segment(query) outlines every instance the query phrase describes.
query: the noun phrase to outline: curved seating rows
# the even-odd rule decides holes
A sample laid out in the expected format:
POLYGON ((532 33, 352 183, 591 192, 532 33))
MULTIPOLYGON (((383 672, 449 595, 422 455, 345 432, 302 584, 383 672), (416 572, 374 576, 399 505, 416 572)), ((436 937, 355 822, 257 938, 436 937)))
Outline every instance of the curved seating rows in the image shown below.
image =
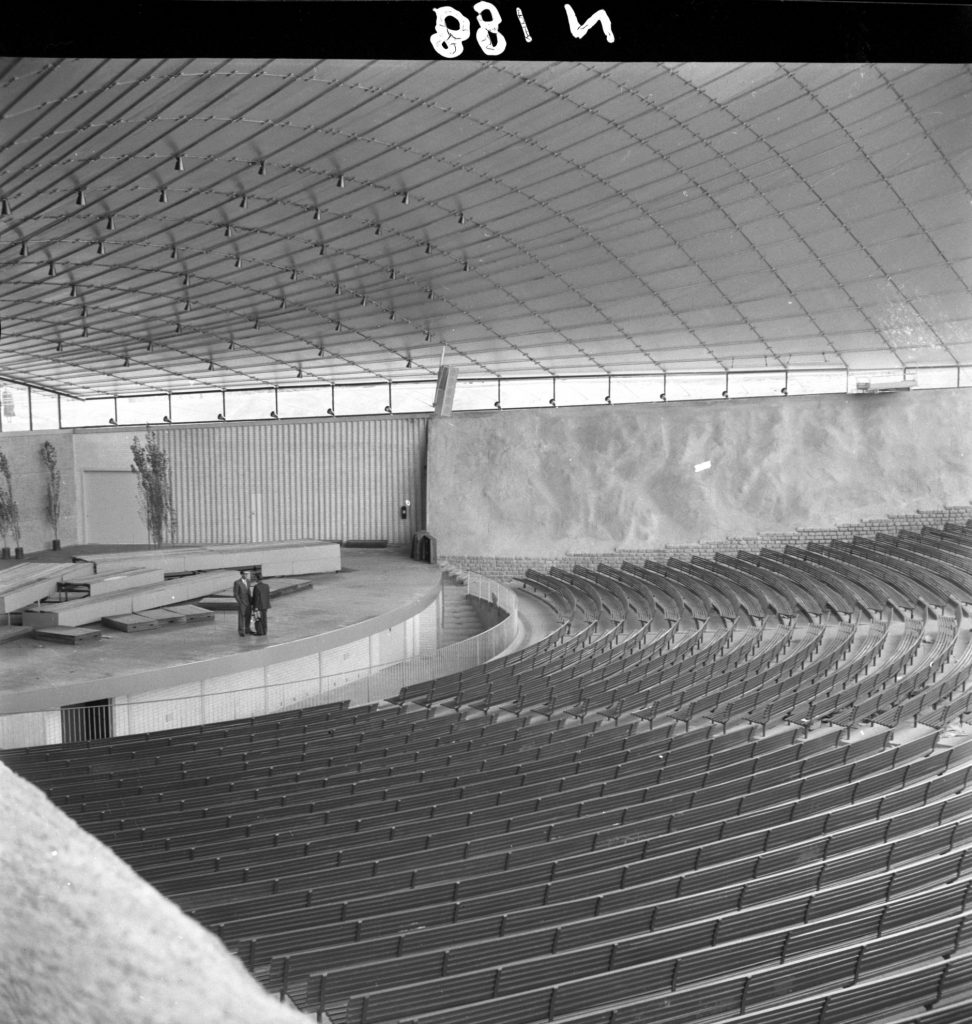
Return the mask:
POLYGON ((967 1018, 972 967, 972 743, 960 728, 971 704, 972 645, 963 612, 972 557, 972 528, 752 554, 530 572, 523 582, 557 609, 559 627, 536 644, 487 664, 403 690, 397 699, 359 709, 342 704, 205 727, 3 754, 6 761, 220 938, 268 988, 339 1024, 540 1024, 623 1024, 640 1020, 937 1024, 967 1018))

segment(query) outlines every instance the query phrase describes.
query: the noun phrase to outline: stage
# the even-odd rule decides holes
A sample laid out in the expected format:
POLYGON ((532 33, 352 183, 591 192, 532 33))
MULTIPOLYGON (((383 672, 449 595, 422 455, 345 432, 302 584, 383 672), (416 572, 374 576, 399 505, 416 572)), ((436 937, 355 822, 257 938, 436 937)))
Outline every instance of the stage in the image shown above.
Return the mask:
MULTIPOLYGON (((75 646, 53 643, 24 636, 0 646, 0 714, 46 710, 73 703, 154 690, 214 674, 217 666, 236 672, 249 665, 269 665, 352 639, 368 636, 375 630, 387 631, 393 623, 427 605, 440 586, 442 572, 437 566, 412 560, 407 547, 341 548, 338 572, 299 574, 311 587, 275 597, 270 611, 268 636, 238 636, 236 607, 214 611, 213 619, 126 633, 98 625, 101 637, 75 646)), ((78 548, 29 556, 30 560, 71 563, 72 556, 108 560, 106 548, 78 548)))

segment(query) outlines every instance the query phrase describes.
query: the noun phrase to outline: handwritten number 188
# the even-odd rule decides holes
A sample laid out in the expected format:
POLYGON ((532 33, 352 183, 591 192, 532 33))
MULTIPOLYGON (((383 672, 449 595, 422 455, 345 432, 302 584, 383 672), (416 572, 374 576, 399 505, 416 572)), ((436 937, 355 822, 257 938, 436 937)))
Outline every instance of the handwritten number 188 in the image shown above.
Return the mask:
MULTIPOLYGON (((455 58, 463 53, 463 43, 469 39, 471 32, 471 25, 468 18, 451 6, 433 8, 436 16, 435 31, 430 40, 435 51, 445 58, 455 58)), ((498 56, 506 50, 506 41, 499 28, 502 19, 496 7, 491 3, 482 0, 472 7, 477 16, 478 27, 476 31, 476 39, 483 53, 489 56, 498 56)))
MULTIPOLYGON (((462 54, 464 43, 469 39, 471 32, 471 21, 453 6, 433 7, 436 18, 434 34, 429 39, 437 54, 446 58, 456 58, 462 54)), ((501 55, 506 49, 506 40, 500 31, 501 16, 494 4, 484 1, 474 4, 478 24, 476 39, 483 53, 489 56, 501 55)), ((607 43, 613 43, 615 39, 610 18, 604 9, 599 9, 582 23, 570 4, 563 4, 570 33, 575 39, 582 40, 593 27, 599 26, 607 43)), ((516 11, 526 43, 532 42, 522 10, 517 6, 516 11)))

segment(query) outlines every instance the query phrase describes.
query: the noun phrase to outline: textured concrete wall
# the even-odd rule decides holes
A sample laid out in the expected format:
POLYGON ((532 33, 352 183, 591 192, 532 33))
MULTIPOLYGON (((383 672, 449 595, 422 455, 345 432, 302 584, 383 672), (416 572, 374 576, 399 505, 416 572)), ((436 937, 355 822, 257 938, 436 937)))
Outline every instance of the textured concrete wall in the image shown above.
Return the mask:
POLYGON ((840 395, 465 414, 431 421, 429 444, 429 529, 437 538, 439 557, 470 555, 558 555, 568 552, 607 552, 694 543, 711 538, 788 530, 967 502, 972 492, 969 433, 972 426, 972 389, 873 395, 840 395))

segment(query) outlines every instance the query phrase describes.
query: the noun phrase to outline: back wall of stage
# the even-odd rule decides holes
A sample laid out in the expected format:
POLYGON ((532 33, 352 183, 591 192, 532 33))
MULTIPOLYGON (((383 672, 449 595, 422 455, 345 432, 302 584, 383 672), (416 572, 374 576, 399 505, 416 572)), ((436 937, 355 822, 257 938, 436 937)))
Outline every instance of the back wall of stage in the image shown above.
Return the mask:
MULTIPOLYGON (((967 427, 972 420, 972 388, 875 395, 829 395, 459 413, 449 417, 395 416, 163 426, 157 432, 171 462, 180 543, 252 543, 305 539, 358 540, 404 544, 427 523, 440 555, 549 555, 649 548, 793 529, 968 502, 972 494, 967 427)), ((7 434, 1 443, 10 460, 24 522, 23 545, 27 551, 50 547, 51 529, 44 516, 44 477, 38 449, 48 436, 57 444, 66 479, 61 541, 71 543, 146 543, 131 466, 130 443, 145 430, 121 427, 42 434, 7 434)))
MULTIPOLYGON (((311 539, 350 540, 407 544, 424 519, 426 416, 386 416, 174 425, 153 428, 169 459, 177 519, 177 544, 236 544, 311 539), (399 509, 408 502, 408 515, 403 519, 399 509)), ((27 552, 50 548, 53 532, 46 515, 46 469, 39 455, 46 439, 55 445, 64 482, 59 536, 62 544, 145 544, 149 539, 139 510, 136 477, 131 471, 133 438, 146 441, 145 427, 131 426, 4 435, 0 447, 8 456, 22 518, 23 546, 27 552)))

